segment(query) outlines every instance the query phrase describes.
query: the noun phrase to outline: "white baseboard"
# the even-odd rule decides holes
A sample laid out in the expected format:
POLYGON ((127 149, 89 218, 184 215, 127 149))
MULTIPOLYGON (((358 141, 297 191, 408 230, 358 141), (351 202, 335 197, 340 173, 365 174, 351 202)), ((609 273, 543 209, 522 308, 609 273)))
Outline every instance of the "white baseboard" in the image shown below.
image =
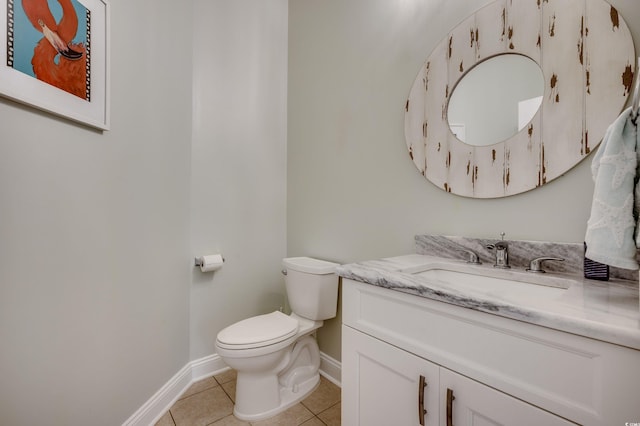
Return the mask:
POLYGON ((180 397, 192 383, 223 371, 228 368, 217 354, 216 354, 192 361, 185 366, 175 375, 141 407, 127 420, 123 424, 123 426, 143 426, 154 425, 180 397))
POLYGON ((192 374, 192 383, 222 372, 228 369, 227 365, 222 360, 219 355, 215 354, 195 360, 190 363, 192 374))
POLYGON ((321 362, 320 365, 320 374, 336 385, 341 387, 341 363, 328 355, 321 352, 320 357, 321 362))
MULTIPOLYGON (((189 362, 128 419, 124 422, 122 426, 152 426, 162 417, 187 389, 192 383, 222 372, 228 369, 217 353, 203 358, 189 362)), ((329 380, 339 386, 341 382, 341 366, 340 362, 321 352, 321 358, 320 373, 329 380)))

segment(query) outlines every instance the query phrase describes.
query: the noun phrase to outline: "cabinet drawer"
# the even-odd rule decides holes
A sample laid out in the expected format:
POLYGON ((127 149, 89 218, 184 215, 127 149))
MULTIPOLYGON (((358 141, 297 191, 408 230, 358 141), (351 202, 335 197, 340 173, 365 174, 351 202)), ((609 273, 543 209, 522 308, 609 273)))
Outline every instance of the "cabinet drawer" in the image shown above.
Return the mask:
POLYGON ((614 424, 611 420, 632 421, 640 418, 640 408, 630 401, 614 400, 611 395, 604 395, 604 389, 624 389, 637 397, 640 393, 640 369, 625 370, 623 366, 639 365, 640 359, 637 351, 557 331, 411 295, 349 280, 343 280, 343 320, 345 324, 511 395, 581 424, 614 424))

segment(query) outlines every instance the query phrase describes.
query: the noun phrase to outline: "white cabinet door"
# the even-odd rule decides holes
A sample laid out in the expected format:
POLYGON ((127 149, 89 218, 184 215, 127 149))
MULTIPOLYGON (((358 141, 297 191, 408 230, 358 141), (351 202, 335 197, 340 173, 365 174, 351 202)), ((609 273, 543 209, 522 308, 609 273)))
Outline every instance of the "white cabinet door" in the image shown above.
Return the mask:
POLYGON ((403 425, 412 426, 421 424, 420 411, 423 412, 423 425, 438 425, 438 409, 439 367, 434 364, 398 348, 343 325, 342 330, 342 424, 352 426, 376 426, 403 425), (424 389, 424 395, 420 394, 420 388, 424 389), (422 386, 421 377, 426 385, 422 386))
POLYGON ((442 406, 440 412, 440 425, 471 426, 517 425, 522 426, 557 426, 575 425, 575 424, 548 412, 475 381, 444 368, 440 368, 440 398, 442 406))

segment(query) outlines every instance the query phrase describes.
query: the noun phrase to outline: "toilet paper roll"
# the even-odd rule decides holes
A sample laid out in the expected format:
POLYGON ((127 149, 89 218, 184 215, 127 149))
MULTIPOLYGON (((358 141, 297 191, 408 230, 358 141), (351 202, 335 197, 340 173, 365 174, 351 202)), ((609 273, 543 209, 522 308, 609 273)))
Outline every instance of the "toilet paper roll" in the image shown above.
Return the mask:
POLYGON ((224 262, 224 258, 219 254, 214 254, 212 255, 208 255, 202 256, 198 258, 198 263, 202 272, 208 272, 215 271, 219 269, 223 266, 224 262))

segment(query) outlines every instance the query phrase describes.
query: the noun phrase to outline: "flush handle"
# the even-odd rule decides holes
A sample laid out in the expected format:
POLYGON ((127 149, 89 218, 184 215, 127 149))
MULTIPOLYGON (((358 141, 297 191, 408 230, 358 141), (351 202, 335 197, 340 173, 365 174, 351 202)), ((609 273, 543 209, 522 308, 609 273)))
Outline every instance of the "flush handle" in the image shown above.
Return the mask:
POLYGON ((421 426, 425 426, 425 414, 427 414, 427 410, 424 407, 424 397, 425 389, 427 385, 426 378, 422 375, 420 375, 419 382, 418 406, 419 413, 419 423, 421 426))

